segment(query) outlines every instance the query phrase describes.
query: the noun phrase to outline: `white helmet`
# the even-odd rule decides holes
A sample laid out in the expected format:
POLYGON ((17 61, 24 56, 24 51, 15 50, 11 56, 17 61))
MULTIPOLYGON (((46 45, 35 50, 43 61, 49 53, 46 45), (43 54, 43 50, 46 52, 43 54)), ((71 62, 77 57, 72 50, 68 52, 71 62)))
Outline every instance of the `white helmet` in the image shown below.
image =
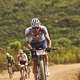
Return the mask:
POLYGON ((33 18, 31 22, 31 26, 34 27, 39 27, 41 23, 40 22, 38 18, 33 18))
POLYGON ((21 53, 24 53, 23 50, 20 49, 19 51, 19 55, 21 53))
POLYGON ((6 53, 6 56, 10 56, 10 54, 8 53, 6 53))

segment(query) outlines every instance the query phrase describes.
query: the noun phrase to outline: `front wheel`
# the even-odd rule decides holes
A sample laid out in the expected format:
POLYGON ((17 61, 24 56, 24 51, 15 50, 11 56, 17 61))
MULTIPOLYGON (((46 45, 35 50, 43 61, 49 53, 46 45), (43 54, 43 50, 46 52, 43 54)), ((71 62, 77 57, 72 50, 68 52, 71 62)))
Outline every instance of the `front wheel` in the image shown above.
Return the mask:
POLYGON ((40 63, 40 68, 41 76, 41 80, 47 80, 46 78, 46 74, 45 71, 46 73, 45 68, 45 64, 43 60, 41 60, 40 63))
POLYGON ((20 80, 25 80, 25 68, 23 67, 21 71, 21 76, 20 80))
POLYGON ((11 79, 13 74, 12 70, 12 66, 9 66, 8 68, 9 76, 10 80, 11 79))

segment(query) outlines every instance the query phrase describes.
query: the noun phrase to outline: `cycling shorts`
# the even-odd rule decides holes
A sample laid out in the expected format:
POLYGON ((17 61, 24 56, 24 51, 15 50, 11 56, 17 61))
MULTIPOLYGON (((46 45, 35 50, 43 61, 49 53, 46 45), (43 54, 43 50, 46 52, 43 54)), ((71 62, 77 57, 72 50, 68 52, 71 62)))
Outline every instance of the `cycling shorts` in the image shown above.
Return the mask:
POLYGON ((13 64, 14 63, 13 59, 12 61, 8 60, 8 64, 9 63, 13 64))
POLYGON ((21 60, 20 63, 21 65, 25 65, 26 61, 21 60))
POLYGON ((47 44, 46 40, 44 40, 40 42, 31 42, 31 43, 32 48, 35 48, 37 51, 39 48, 43 49, 47 48, 47 44))

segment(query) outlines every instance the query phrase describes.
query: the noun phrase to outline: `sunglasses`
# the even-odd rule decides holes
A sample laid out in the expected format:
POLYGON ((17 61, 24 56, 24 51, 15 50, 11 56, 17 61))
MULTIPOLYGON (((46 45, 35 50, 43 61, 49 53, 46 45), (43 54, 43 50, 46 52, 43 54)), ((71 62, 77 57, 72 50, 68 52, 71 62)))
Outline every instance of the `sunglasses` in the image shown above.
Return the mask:
POLYGON ((39 27, 33 27, 33 29, 39 29, 39 27))

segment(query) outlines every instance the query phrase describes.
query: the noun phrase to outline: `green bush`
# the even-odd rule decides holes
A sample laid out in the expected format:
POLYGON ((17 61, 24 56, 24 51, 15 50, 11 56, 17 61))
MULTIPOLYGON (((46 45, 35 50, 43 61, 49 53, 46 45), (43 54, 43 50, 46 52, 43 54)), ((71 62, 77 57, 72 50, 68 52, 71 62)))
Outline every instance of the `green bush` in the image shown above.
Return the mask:
POLYGON ((69 48, 64 48, 64 47, 62 47, 60 48, 58 47, 58 50, 54 52, 51 53, 49 56, 49 58, 51 62, 57 63, 56 64, 60 64, 60 63, 66 64, 66 63, 75 63, 75 62, 80 62, 80 50, 79 51, 77 47, 75 49, 73 48, 72 50, 70 46, 69 48), (76 52, 78 52, 76 53, 76 52), (73 49, 74 49, 74 50, 73 49), (78 51, 77 51, 78 50, 78 51))

